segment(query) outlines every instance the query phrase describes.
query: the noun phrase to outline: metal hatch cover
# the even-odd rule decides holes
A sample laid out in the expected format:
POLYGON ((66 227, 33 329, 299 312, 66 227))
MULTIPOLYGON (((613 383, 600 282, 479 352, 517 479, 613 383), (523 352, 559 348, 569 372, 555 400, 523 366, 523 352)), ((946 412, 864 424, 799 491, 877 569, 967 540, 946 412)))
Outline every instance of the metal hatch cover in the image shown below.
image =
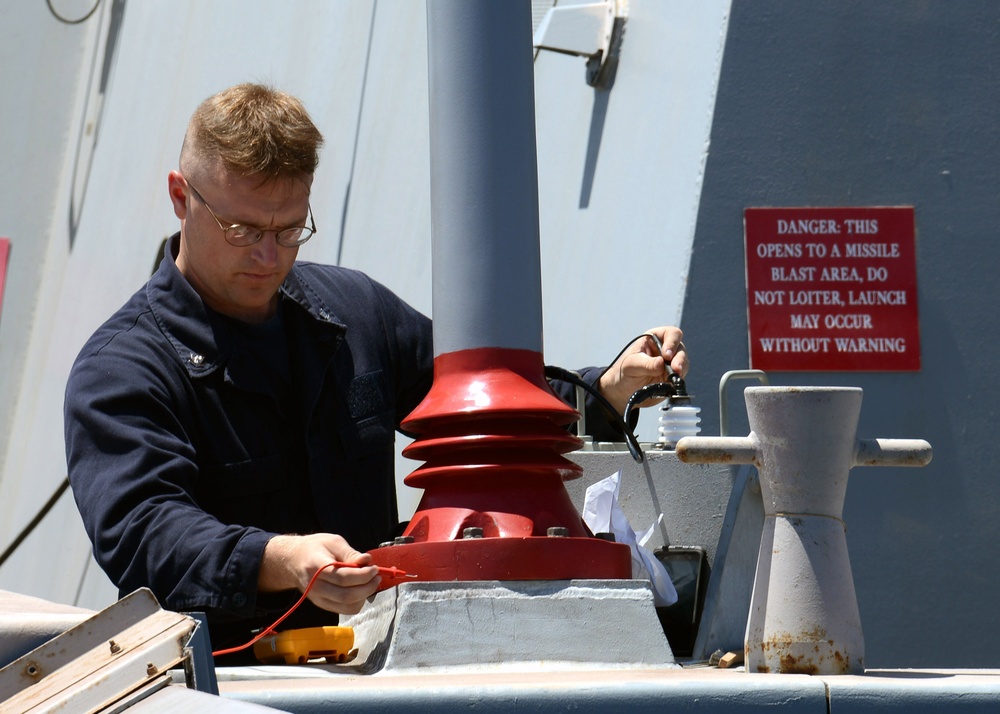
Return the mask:
POLYGON ((187 658, 186 646, 197 625, 193 618, 161 609, 149 589, 140 589, 0 669, 0 707, 3 711, 40 713, 58 710, 84 712, 99 711, 145 685, 152 691, 169 684, 170 678, 164 673, 187 658))

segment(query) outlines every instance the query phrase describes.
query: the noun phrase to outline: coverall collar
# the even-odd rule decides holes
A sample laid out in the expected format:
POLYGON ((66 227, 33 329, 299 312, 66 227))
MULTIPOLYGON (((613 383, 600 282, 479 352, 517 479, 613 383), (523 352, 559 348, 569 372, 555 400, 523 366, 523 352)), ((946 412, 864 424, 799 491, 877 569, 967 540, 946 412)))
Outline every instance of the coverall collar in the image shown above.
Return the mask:
MULTIPOLYGON (((155 320, 176 351, 179 359, 193 378, 208 376, 229 360, 231 341, 219 320, 212 320, 203 300, 180 272, 175 263, 180 237, 179 231, 167 240, 163 258, 158 269, 146 286, 147 295, 155 320)), ((279 290, 282 295, 296 304, 316 322, 329 325, 342 332, 347 328, 293 267, 279 290)))

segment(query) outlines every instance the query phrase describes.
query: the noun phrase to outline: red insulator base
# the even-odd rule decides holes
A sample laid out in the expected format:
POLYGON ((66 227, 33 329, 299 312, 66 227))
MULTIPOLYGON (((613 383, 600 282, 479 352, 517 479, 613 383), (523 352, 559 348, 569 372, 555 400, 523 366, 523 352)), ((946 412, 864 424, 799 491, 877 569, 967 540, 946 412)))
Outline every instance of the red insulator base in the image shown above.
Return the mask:
POLYGON ((400 567, 424 580, 487 580, 631 578, 631 556, 627 546, 594 538, 583 522, 562 482, 581 476, 582 468, 563 456, 582 443, 564 428, 580 416, 551 390, 545 380, 541 354, 525 350, 486 348, 447 353, 436 358, 434 383, 426 398, 403 423, 403 427, 420 435, 403 453, 426 462, 405 479, 405 484, 425 490, 422 499, 403 536, 413 542, 371 550, 377 564, 400 567), (481 529, 481 538, 465 538, 467 528, 481 529), (556 526, 565 537, 547 537, 548 529, 556 526))
POLYGON ((632 578, 630 551, 628 546, 595 538, 531 537, 527 538, 474 538, 452 541, 415 543, 386 546, 370 551, 376 565, 398 568, 417 577, 393 579, 384 577, 380 590, 405 582, 428 581, 519 580, 622 579, 632 578))

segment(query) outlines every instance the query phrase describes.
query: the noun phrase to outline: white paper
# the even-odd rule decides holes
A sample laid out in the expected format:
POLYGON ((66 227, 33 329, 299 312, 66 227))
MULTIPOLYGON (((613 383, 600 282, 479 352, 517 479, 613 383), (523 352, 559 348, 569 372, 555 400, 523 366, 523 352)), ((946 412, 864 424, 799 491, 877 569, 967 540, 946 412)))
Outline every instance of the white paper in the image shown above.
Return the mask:
POLYGON ((673 605, 678 598, 675 588, 664 566, 644 545, 652 535, 655 527, 663 520, 662 512, 658 518, 641 536, 637 536, 619 504, 619 486, 621 474, 620 469, 610 476, 590 486, 586 491, 583 509, 583 519, 593 533, 609 532, 614 534, 617 542, 628 545, 632 555, 633 579, 648 579, 651 583, 656 607, 673 605))

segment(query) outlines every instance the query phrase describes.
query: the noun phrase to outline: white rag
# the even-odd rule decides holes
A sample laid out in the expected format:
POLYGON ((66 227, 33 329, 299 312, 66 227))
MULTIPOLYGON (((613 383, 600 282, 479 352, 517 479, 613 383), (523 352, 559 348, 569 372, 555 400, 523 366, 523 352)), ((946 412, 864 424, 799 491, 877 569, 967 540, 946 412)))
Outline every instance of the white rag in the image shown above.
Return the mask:
POLYGON ((675 588, 665 567, 645 545, 663 518, 662 512, 656 520, 641 536, 637 536, 619 504, 619 484, 622 470, 618 470, 610 476, 588 487, 586 491, 582 517, 593 533, 609 532, 614 534, 617 542, 627 544, 631 550, 633 579, 648 579, 651 583, 654 596, 654 604, 658 607, 672 605, 679 599, 675 588))

